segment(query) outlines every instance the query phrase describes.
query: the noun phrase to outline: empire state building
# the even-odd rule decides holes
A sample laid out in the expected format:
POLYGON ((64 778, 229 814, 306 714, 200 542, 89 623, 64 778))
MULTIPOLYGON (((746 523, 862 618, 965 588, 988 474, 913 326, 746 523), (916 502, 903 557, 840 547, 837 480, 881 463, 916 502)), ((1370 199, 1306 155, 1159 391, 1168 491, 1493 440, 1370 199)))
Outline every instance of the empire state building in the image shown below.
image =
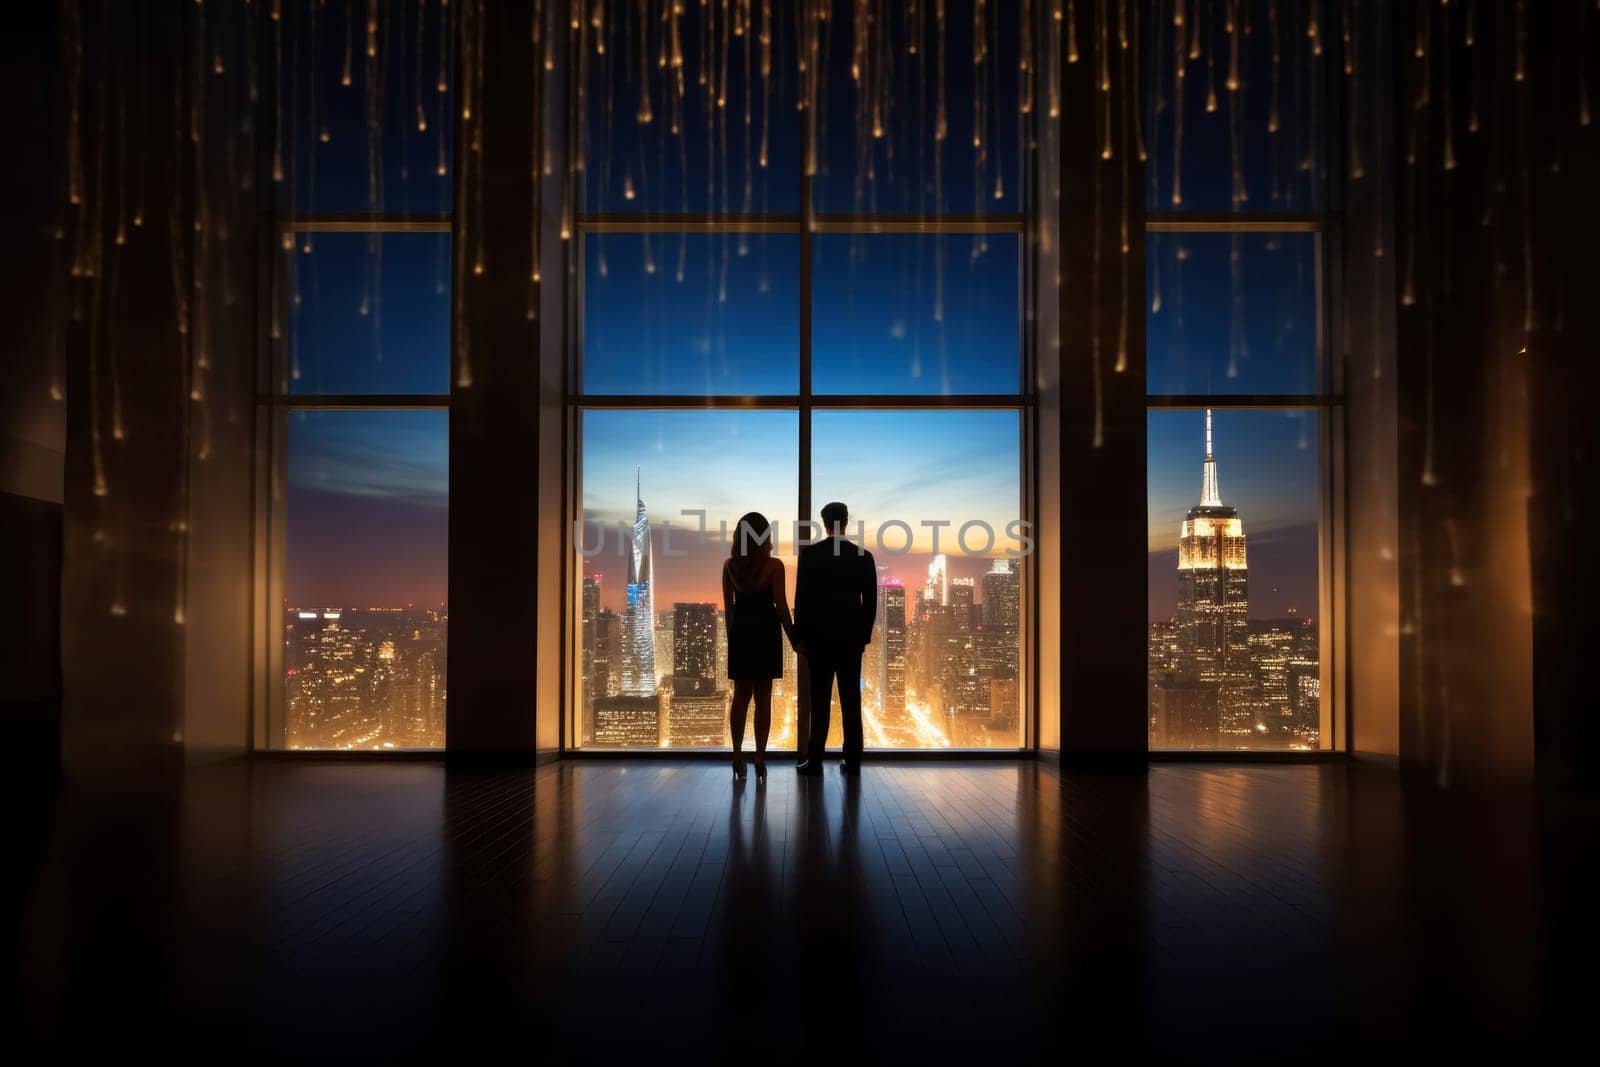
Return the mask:
POLYGON ((1222 502, 1212 435, 1212 411, 1206 410, 1205 449, 1200 503, 1190 508, 1181 527, 1178 548, 1178 593, 1175 625, 1181 672, 1193 683, 1218 688, 1218 730, 1224 735, 1250 731, 1252 717, 1237 694, 1250 680, 1247 615, 1247 569, 1246 540, 1238 510, 1222 502))

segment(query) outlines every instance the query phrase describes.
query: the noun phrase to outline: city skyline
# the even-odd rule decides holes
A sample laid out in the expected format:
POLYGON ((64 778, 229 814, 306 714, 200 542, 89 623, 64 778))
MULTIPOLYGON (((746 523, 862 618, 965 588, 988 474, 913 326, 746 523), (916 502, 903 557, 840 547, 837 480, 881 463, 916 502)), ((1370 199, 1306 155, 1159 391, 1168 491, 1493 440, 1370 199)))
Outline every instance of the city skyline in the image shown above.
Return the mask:
MULTIPOLYGON (((989 708, 1019 706, 1015 682, 1000 683, 1020 655, 1019 574, 1004 557, 919 553, 880 557, 881 608, 875 644, 869 646, 863 676, 873 747, 993 743, 992 721, 1014 732, 1013 718, 992 716, 989 708), (998 602, 1015 623, 997 628, 991 617, 998 602)), ((710 744, 725 707, 726 690, 718 576, 724 547, 715 531, 701 547, 687 528, 679 532, 712 562, 701 586, 657 582, 658 532, 645 505, 643 464, 633 465, 634 520, 626 540, 626 565, 608 583, 599 568, 586 566, 582 605, 586 626, 608 613, 617 617, 619 641, 612 659, 629 682, 616 686, 610 733, 589 743, 634 744, 653 729, 657 742, 710 744), (705 649, 674 648, 689 632, 705 649), (688 663, 696 664, 692 686, 680 681, 688 663)), ((442 744, 442 733, 430 734, 433 712, 418 713, 419 692, 438 686, 436 708, 443 708, 444 598, 423 615, 438 647, 417 645, 415 621, 391 633, 390 618, 409 617, 425 605, 364 596, 331 595, 327 585, 308 596, 297 588, 287 614, 286 635, 318 626, 320 644, 296 646, 286 638, 287 659, 310 669, 290 674, 290 745, 349 747, 442 744), (308 708, 334 707, 333 724, 306 726, 308 708), (361 628, 325 619, 345 613, 368 620, 361 628), (351 674, 345 663, 365 664, 351 674)), ((1262 708, 1282 707, 1301 742, 1315 744, 1315 727, 1303 721, 1317 694, 1315 612, 1299 611, 1300 627, 1271 623, 1256 595, 1260 535, 1251 521, 1249 572, 1241 567, 1230 637, 1220 646, 1235 663, 1228 685, 1251 717, 1251 731, 1233 731, 1250 742, 1261 741, 1262 708)), ((294 488, 298 498, 339 495, 353 479, 362 502, 429 508, 443 502, 412 481, 397 489, 337 447, 344 427, 333 419, 299 445, 311 475, 294 488)), ((1197 670, 1184 626, 1193 631, 1197 593, 1179 580, 1175 614, 1151 620, 1152 672, 1197 670)), ((1199 503, 1186 509, 1179 549, 1150 553, 1153 561, 1176 554, 1180 578, 1185 574, 1182 551, 1198 515, 1223 514, 1236 525, 1243 509, 1223 504, 1214 432, 1220 437, 1222 420, 1207 409, 1199 503)), ((793 727, 793 655, 777 693, 778 737, 793 727)), ((1249 475, 1231 476, 1228 499, 1254 497, 1249 475)), ((907 484, 927 493, 939 482, 912 476, 907 484)), ((1278 433, 1294 436, 1293 420, 1278 420, 1278 433)), ((1282 456, 1237 464, 1248 472, 1282 456)), ((1193 501, 1196 487, 1191 466, 1187 484, 1193 501)))
MULTIPOLYGON (((1018 744, 1021 707, 1021 559, 981 557, 989 566, 976 577, 953 573, 950 556, 936 552, 911 583, 880 563, 874 639, 863 652, 862 699, 866 743, 873 748, 997 747, 1018 744)), ((643 464, 634 465, 634 518, 631 527, 617 527, 615 545, 627 556, 622 603, 586 553, 601 547, 584 543, 578 605, 579 744, 601 748, 718 747, 728 743, 727 639, 720 585, 721 531, 709 535, 700 555, 716 562, 716 592, 697 599, 682 589, 655 583, 653 527, 644 499, 643 464)), ((784 647, 782 675, 773 684, 774 749, 797 747, 799 673, 794 649, 784 647)), ((599 496, 602 489, 590 483, 584 494, 599 496)), ((901 574, 913 575, 901 556, 901 574)))
POLYGON ((282 654, 284 668, 283 743, 288 748, 363 749, 444 748, 446 733, 448 617, 442 610, 383 608, 342 609, 289 608, 283 613, 282 654))

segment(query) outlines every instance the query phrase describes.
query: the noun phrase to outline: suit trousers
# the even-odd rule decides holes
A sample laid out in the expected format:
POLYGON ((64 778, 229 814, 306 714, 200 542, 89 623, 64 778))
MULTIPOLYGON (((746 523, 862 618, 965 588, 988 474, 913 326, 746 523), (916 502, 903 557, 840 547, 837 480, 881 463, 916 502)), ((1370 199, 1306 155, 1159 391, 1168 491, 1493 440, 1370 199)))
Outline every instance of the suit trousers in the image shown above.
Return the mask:
POLYGON ((810 728, 807 758, 819 762, 824 758, 831 717, 831 700, 834 684, 837 679, 843 731, 843 757, 847 764, 860 764, 864 743, 861 707, 861 668, 864 649, 860 646, 847 646, 839 648, 808 648, 810 691, 810 728))

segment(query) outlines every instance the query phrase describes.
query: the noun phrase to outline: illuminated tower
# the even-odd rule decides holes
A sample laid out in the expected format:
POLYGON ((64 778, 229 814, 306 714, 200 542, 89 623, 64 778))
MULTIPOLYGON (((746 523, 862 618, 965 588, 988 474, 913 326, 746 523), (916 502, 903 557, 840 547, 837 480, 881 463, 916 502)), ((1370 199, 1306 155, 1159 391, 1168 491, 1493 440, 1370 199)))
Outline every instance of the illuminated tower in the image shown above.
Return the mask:
POLYGON ((716 606, 710 603, 678 603, 674 605, 673 630, 673 693, 682 696, 707 696, 716 693, 716 648, 718 631, 716 606))
POLYGON ((946 606, 949 602, 949 578, 946 554, 940 553, 934 556, 928 567, 928 574, 925 593, 931 603, 946 606))
POLYGON ((956 578, 949 581, 947 603, 951 610, 951 615, 958 629, 965 631, 972 627, 976 610, 976 592, 974 580, 970 578, 956 578))
POLYGON ((881 723, 893 733, 907 727, 906 700, 907 634, 905 589, 897 578, 885 578, 880 581, 880 607, 876 621, 874 644, 878 647, 877 676, 877 689, 881 699, 881 723))
POLYGON ((608 656, 600 649, 601 574, 583 575, 582 582, 581 630, 582 697, 586 712, 597 696, 608 692, 603 679, 598 675, 608 667, 608 656))
POLYGON ((642 500, 640 474, 636 467, 636 512, 632 533, 628 568, 622 656, 621 693, 630 696, 650 696, 656 694, 656 680, 654 646, 654 618, 652 588, 652 555, 647 510, 642 500))
POLYGON ((1222 504, 1212 437, 1212 411, 1206 410, 1206 443, 1200 503, 1190 508, 1180 530, 1178 568, 1178 600, 1175 620, 1180 670, 1194 682, 1217 687, 1219 740, 1226 745, 1230 736, 1248 735, 1253 726, 1253 715, 1243 711, 1242 689, 1249 683, 1246 538, 1236 508, 1222 504))
POLYGON ((982 595, 982 623, 990 631, 1016 631, 1020 625, 1020 605, 1019 574, 1011 560, 1000 558, 994 560, 990 570, 981 577, 982 595))
POLYGON ((982 600, 982 622, 974 634, 976 669, 979 676, 988 679, 990 690, 989 705, 992 725, 999 729, 1014 725, 1017 710, 1020 655, 1020 607, 1019 572, 1009 559, 995 559, 990 571, 981 576, 982 600))

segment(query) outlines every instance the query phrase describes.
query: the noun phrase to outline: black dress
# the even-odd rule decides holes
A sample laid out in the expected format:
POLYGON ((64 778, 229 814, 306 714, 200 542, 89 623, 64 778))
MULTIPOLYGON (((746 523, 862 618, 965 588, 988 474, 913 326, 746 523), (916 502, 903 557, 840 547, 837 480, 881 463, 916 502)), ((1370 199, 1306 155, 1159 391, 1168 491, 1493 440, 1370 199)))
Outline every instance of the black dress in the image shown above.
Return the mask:
POLYGON ((729 611, 728 630, 729 638, 728 677, 733 680, 774 680, 782 677, 782 634, 774 599, 770 586, 748 593, 741 591, 734 581, 734 600, 729 611))

